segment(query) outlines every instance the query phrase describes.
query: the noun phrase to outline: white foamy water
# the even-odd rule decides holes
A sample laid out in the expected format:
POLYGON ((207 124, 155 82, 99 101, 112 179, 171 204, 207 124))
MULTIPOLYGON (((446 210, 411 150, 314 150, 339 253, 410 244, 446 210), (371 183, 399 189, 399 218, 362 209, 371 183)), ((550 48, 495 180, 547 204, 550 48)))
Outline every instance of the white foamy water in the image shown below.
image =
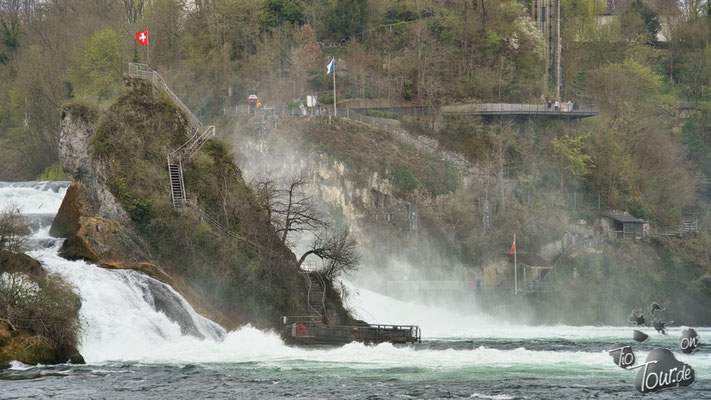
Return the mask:
MULTIPOLYGON (((261 331, 250 326, 228 333, 219 341, 220 329, 214 323, 197 315, 187 303, 181 303, 204 339, 182 333, 180 326, 155 309, 146 293, 148 277, 134 271, 110 271, 82 261, 69 261, 58 257, 56 247, 34 249, 30 255, 40 260, 47 270, 64 276, 76 289, 82 300, 80 315, 82 327, 80 351, 89 363, 104 363, 116 360, 130 360, 145 363, 258 363, 263 366, 323 370, 324 366, 343 367, 366 370, 394 367, 413 367, 439 371, 486 367, 505 368, 546 368, 609 371, 620 372, 610 368, 611 358, 604 350, 575 351, 532 350, 523 348, 497 349, 476 344, 477 339, 517 339, 524 340, 549 339, 630 341, 631 328, 627 327, 580 327, 560 326, 536 327, 511 325, 483 315, 463 315, 444 309, 403 302, 364 289, 354 290, 350 302, 360 316, 373 323, 418 324, 423 330, 425 342, 420 346, 367 345, 353 343, 337 348, 302 348, 286 346, 277 333, 261 331), (428 346, 427 341, 433 339, 436 347, 428 346)), ((46 198, 42 210, 58 209, 63 192, 49 190, 39 184, 25 194, 32 199, 46 198), (31 193, 33 189, 44 194, 31 193)), ((691 356, 679 355, 681 361, 692 360, 698 370, 703 373, 711 368, 708 352, 691 356)), ((666 341, 671 347, 681 328, 671 328, 666 341)), ((703 339, 711 336, 711 328, 697 329, 703 339)), ((47 239, 47 227, 34 234, 37 239, 47 239)), ((18 197, 5 194, 0 200, 0 208, 6 199, 18 197)), ((639 360, 647 354, 639 352, 639 360)), ((24 368, 18 364, 14 368, 24 368)))
MULTIPOLYGON (((179 344, 184 341, 198 342, 203 340, 189 335, 184 335, 179 324, 170 320, 164 313, 155 310, 146 297, 146 282, 150 280, 154 284, 168 287, 139 272, 106 270, 82 261, 68 261, 58 256, 56 247, 48 249, 36 250, 29 254, 39 260, 48 271, 59 274, 76 287, 82 302, 80 313, 82 327, 80 351, 88 362, 107 360, 140 360, 151 354, 156 356, 155 349, 170 343, 179 344)), ((216 340, 225 333, 223 329, 213 322, 197 314, 192 308, 180 295, 169 289, 181 302, 192 322, 203 337, 216 340)))
MULTIPOLYGON (((353 310, 361 317, 372 323, 406 324, 417 325, 422 328, 424 337, 442 339, 478 338, 529 339, 559 338, 572 340, 577 339, 607 338, 629 340, 631 328, 626 326, 615 327, 611 326, 568 326, 564 325, 554 326, 549 325, 543 326, 518 325, 505 320, 500 320, 485 314, 473 314, 465 315, 449 309, 402 301, 365 289, 359 289, 347 284, 351 288, 349 302, 353 310)), ((668 328, 669 335, 674 336, 683 331, 681 327, 668 328)), ((647 333, 653 335, 653 328, 647 328, 647 333)))
POLYGON ((38 181, 36 182, 0 182, 0 210, 3 210, 8 204, 13 203, 17 205, 23 214, 56 214, 60 206, 67 189, 69 182, 57 181, 38 181))

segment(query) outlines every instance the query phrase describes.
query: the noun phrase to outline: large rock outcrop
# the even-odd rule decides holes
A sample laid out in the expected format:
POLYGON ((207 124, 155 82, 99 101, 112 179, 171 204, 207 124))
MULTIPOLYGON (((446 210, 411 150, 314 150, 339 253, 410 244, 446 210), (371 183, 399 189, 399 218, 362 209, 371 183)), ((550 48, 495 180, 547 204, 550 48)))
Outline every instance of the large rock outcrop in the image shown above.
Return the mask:
POLYGON ((119 202, 109 189, 107 185, 107 164, 95 156, 89 141, 94 134, 93 124, 97 118, 96 114, 87 107, 77 104, 71 104, 64 109, 61 125, 61 135, 59 145, 59 156, 62 164, 63 170, 75 180, 85 185, 87 197, 97 216, 115 220, 125 225, 130 225, 129 215, 124 211, 119 202))
MULTIPOLYGON (((229 329, 237 324, 250 324, 262 328, 277 328, 282 326, 282 316, 308 314, 306 282, 297 265, 295 256, 277 235, 261 200, 244 180, 226 144, 211 138, 198 151, 182 160, 183 176, 190 207, 177 213, 170 198, 170 183, 166 169, 166 152, 182 146, 192 132, 183 113, 172 100, 142 81, 127 79, 127 90, 97 117, 81 105, 65 106, 62 125, 60 156, 67 172, 86 189, 86 198, 79 193, 67 195, 77 203, 63 207, 68 215, 60 215, 55 231, 67 237, 64 256, 90 260, 108 268, 129 268, 143 271, 171 285, 185 297, 198 312, 229 329)), ((331 307, 347 315, 339 297, 331 307)), ((334 298, 338 297, 336 290, 330 290, 334 298)))
POLYGON ((154 262, 145 244, 129 225, 123 225, 117 221, 96 216, 96 209, 91 202, 86 186, 80 182, 73 182, 69 187, 49 232, 55 236, 67 238, 60 251, 60 256, 72 260, 80 259, 93 262, 104 268, 111 269, 129 269, 139 271, 170 285, 190 303, 196 311, 229 329, 235 327, 234 323, 213 307, 180 278, 175 279, 154 262))

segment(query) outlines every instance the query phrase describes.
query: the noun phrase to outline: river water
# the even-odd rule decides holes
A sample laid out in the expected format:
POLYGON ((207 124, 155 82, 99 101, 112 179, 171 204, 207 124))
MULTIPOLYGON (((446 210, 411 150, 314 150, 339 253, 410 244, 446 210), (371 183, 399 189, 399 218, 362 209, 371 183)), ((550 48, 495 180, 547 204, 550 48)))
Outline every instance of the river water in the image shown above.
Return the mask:
MULTIPOLYGON (((652 328, 643 329, 651 336, 644 344, 633 344, 631 327, 516 326, 484 315, 462 315, 448 309, 412 304, 390 298, 362 288, 352 288, 351 304, 357 313, 372 322, 419 324, 423 331, 423 343, 411 345, 366 345, 355 343, 339 347, 289 347, 274 333, 247 327, 228 333, 198 315, 178 299, 175 307, 183 307, 181 323, 171 320, 164 311, 158 311, 146 287, 155 288, 156 282, 133 272, 103 270, 85 262, 63 260, 57 256, 58 242, 48 238, 46 227, 36 232, 31 253, 48 271, 61 274, 75 286, 83 301, 80 315, 83 328, 80 349, 88 365, 30 366, 15 362, 10 369, 0 371, 0 399, 52 398, 59 399, 186 399, 209 398, 262 399, 437 399, 441 398, 518 399, 642 398, 633 387, 635 372, 616 367, 606 350, 618 341, 631 344, 640 363, 654 347, 670 348, 678 359, 694 367, 697 379, 691 387, 668 389, 650 396, 662 399, 711 399, 711 328, 696 328, 703 345, 689 356, 678 352, 678 338, 683 327, 672 327, 666 336, 657 335, 652 328)), ((55 213, 65 189, 39 184, 20 187, 0 183, 0 207, 9 199, 28 208, 22 210, 28 214, 55 213)))

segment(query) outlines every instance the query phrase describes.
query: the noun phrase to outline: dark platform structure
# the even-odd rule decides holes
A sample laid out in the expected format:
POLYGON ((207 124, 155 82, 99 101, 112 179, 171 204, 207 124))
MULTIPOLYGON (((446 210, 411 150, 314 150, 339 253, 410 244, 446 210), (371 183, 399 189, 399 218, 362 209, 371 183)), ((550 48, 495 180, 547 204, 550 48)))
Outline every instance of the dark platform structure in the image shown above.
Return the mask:
POLYGON ((557 105, 551 104, 498 103, 480 103, 476 104, 445 105, 441 106, 439 110, 441 114, 445 116, 456 115, 479 115, 491 117, 497 116, 506 117, 517 117, 544 116, 557 118, 576 119, 597 116, 599 115, 599 107, 591 105, 582 105, 563 103, 557 105))
POLYGON ((361 342, 371 344, 377 344, 386 342, 396 344, 417 343, 421 342, 421 331, 419 327, 414 325, 373 325, 367 324, 352 326, 342 326, 328 325, 310 320, 298 321, 298 317, 284 317, 290 320, 297 319, 294 323, 285 324, 283 334, 285 341, 290 344, 305 345, 340 345, 355 342, 361 342))
POLYGON ((565 119, 577 119, 598 116, 600 112, 599 107, 594 105, 582 105, 566 103, 554 104, 500 103, 474 103, 468 104, 443 105, 438 107, 414 106, 363 108, 347 108, 346 112, 350 111, 367 116, 369 111, 374 111, 395 113, 400 115, 423 116, 435 116, 440 115, 444 117, 476 115, 486 118, 500 117, 507 118, 522 118, 541 117, 565 119))
POLYGON ((282 316, 283 326, 282 337, 288 344, 305 345, 341 345, 352 342, 359 342, 375 344, 387 342, 396 344, 415 343, 421 342, 421 331, 419 327, 414 325, 393 325, 369 324, 358 320, 356 325, 346 326, 340 324, 340 319, 326 308, 326 291, 329 286, 320 272, 314 269, 301 271, 307 287, 307 308, 310 315, 300 316, 282 316))

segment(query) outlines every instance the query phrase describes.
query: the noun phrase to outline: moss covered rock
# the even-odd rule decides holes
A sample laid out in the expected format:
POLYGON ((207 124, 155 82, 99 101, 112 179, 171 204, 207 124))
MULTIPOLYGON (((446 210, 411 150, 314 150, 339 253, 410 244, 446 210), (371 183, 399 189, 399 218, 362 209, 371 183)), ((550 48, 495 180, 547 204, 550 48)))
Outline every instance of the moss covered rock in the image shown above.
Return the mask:
POLYGON ((96 215, 96 211, 82 182, 72 182, 68 188, 63 201, 53 221, 50 231, 51 236, 68 238, 75 234, 80 228, 80 217, 96 215))
POLYGON ((16 360, 28 364, 85 363, 76 346, 79 331, 78 312, 81 303, 78 297, 60 277, 48 274, 41 266, 39 262, 26 255, 0 251, 0 365, 16 360))
POLYGON ((42 364, 54 364, 63 363, 84 364, 85 362, 83 357, 75 347, 56 347, 47 339, 41 336, 35 335, 23 330, 16 330, 8 321, 0 320, 0 365, 9 363, 11 361, 19 361, 25 364, 31 365, 42 364))

